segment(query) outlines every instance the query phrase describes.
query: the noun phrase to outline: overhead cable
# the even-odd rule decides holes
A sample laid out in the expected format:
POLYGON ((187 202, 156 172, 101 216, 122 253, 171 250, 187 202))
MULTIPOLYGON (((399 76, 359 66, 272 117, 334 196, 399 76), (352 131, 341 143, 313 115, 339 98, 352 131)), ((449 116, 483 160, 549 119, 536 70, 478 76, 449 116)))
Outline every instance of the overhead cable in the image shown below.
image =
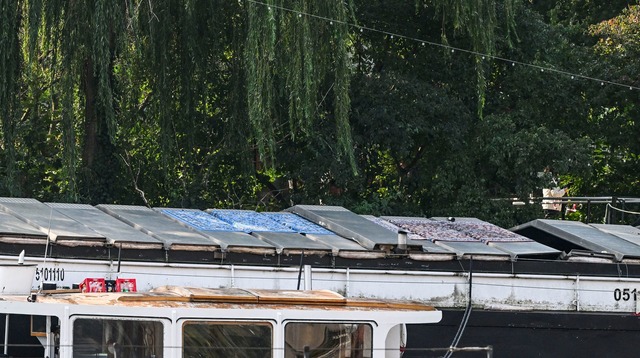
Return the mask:
POLYGON ((449 45, 426 40, 415 37, 387 31, 374 28, 327 17, 285 7, 281 5, 270 4, 257 0, 245 0, 248 2, 258 5, 266 6, 270 10, 275 9, 295 14, 301 17, 303 16, 317 19, 328 22, 330 24, 340 24, 359 29, 360 32, 367 31, 386 35, 392 38, 397 38, 417 42, 424 46, 426 45, 443 48, 452 52, 459 52, 469 54, 480 57, 484 59, 486 58, 507 63, 513 66, 518 65, 535 69, 540 70, 540 72, 547 72, 554 73, 566 76, 573 80, 577 79, 581 79, 600 83, 602 86, 606 84, 625 88, 632 90, 640 90, 640 87, 622 83, 589 76, 553 68, 515 60, 504 57, 484 53, 477 51, 461 48, 449 45))

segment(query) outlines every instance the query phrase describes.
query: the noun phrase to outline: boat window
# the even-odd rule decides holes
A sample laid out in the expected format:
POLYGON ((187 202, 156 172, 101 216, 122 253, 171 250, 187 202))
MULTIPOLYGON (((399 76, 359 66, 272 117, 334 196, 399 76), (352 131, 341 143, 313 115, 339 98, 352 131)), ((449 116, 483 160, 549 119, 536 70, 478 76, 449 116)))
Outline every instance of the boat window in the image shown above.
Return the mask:
POLYGON ((270 358, 272 354, 272 326, 267 323, 245 322, 186 322, 183 326, 183 358, 228 358, 236 357, 241 358, 270 358))
POLYGON ((149 321, 126 319, 78 318, 73 322, 73 358, 101 357, 106 358, 163 358, 163 324, 158 321, 149 321))
POLYGON ((3 314, 0 318, 0 352, 7 350, 6 355, 0 354, 0 357, 44 357, 45 350, 49 348, 49 354, 56 354, 59 350, 59 321, 57 317, 52 316, 21 314, 3 314), (49 347, 46 347, 48 337, 49 339, 49 347), (8 328, 7 334, 5 336, 5 328, 8 328), (49 317, 50 321, 46 322, 49 317))
POLYGON ((338 357, 361 358, 368 358, 372 356, 372 329, 371 325, 363 323, 328 323, 306 322, 292 322, 285 325, 285 358, 310 357, 338 357))

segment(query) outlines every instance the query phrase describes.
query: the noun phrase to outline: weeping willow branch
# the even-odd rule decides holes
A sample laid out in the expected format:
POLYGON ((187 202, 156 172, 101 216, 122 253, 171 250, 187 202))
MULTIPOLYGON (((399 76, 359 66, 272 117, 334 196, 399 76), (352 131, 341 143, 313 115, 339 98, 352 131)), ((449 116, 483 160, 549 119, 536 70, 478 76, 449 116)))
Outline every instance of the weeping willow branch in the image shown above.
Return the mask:
POLYGON ((261 160, 271 165, 276 152, 276 138, 290 134, 294 140, 302 140, 309 135, 314 124, 331 118, 335 127, 339 155, 345 157, 355 174, 355 165, 349 121, 350 102, 349 91, 350 86, 349 29, 346 24, 353 15, 351 1, 270 0, 262 2, 246 2, 247 32, 244 57, 247 82, 248 115, 261 160), (279 133, 274 130, 284 117, 289 121, 289 134, 279 133), (330 87, 334 95, 329 107, 325 106, 323 95, 330 87), (318 17, 335 19, 336 23, 324 21, 318 17), (281 8, 289 8, 297 11, 276 11, 281 8), (309 13, 317 16, 301 16, 300 13, 309 13))
MULTIPOLYGON (((193 149, 205 131, 217 140, 233 131, 235 142, 246 141, 255 147, 261 162, 273 168, 280 146, 309 141, 318 127, 330 127, 335 133, 329 149, 340 163, 350 167, 356 175, 356 167, 350 121, 350 95, 353 42, 348 24, 356 23, 351 0, 181 0, 68 1, 58 0, 0 0, 0 68, 3 153, 7 159, 6 182, 12 193, 17 192, 15 144, 17 115, 16 95, 24 66, 50 66, 42 77, 50 78, 51 127, 58 131, 62 142, 60 158, 72 192, 76 186, 75 173, 83 169, 98 170, 117 178, 116 169, 100 167, 100 161, 113 159, 113 146, 151 144, 154 149, 145 150, 146 157, 163 172, 167 185, 189 182, 191 166, 199 154, 193 149), (44 65, 37 63, 39 54, 47 54, 44 65), (145 140, 127 139, 131 135, 145 135, 145 140)), ((443 27, 452 24, 455 31, 464 31, 472 41, 475 52, 493 54, 499 7, 503 5, 506 18, 511 22, 515 0, 415 0, 417 4, 436 4, 442 15, 443 27)), ((479 116, 484 105, 487 63, 476 62, 479 116)), ((76 181, 92 190, 92 183, 83 183, 81 177, 76 181)), ((189 191, 185 183, 182 196, 189 191)))
POLYGON ((115 56, 115 38, 116 34, 112 28, 122 25, 118 22, 119 16, 117 15, 123 11, 117 5, 123 3, 119 1, 103 0, 94 0, 95 9, 93 13, 92 49, 91 56, 94 64, 93 71, 98 80, 97 91, 97 99, 100 111, 104 115, 107 126, 109 136, 112 141, 116 133, 116 124, 113 103, 111 78, 113 73, 112 68, 112 60, 115 56))
MULTIPOLYGON (((470 37, 474 52, 486 54, 490 56, 495 54, 496 31, 498 24, 497 17, 499 6, 503 8, 508 40, 509 42, 511 35, 515 35, 514 8, 520 0, 505 0, 501 1, 491 0, 465 1, 455 0, 417 0, 419 1, 436 5, 442 17, 442 42, 447 43, 445 27, 451 21, 454 31, 463 31, 470 37)), ((486 83, 486 61, 482 59, 475 59, 476 75, 477 109, 478 115, 481 119, 485 101, 486 83)))
POLYGON ((248 115, 254 134, 261 161, 266 162, 272 165, 273 156, 275 152, 275 134, 273 128, 275 100, 275 81, 274 77, 276 32, 275 12, 269 7, 252 3, 248 3, 247 10, 248 29, 245 52, 245 62, 247 69, 247 87, 248 115))
POLYGON ((16 156, 15 138, 16 124, 19 118, 20 109, 18 107, 19 79, 22 60, 18 35, 21 22, 22 1, 0 0, 0 113, 2 129, 3 150, 5 154, 6 171, 4 181, 4 185, 11 196, 20 195, 20 189, 17 179, 16 156))

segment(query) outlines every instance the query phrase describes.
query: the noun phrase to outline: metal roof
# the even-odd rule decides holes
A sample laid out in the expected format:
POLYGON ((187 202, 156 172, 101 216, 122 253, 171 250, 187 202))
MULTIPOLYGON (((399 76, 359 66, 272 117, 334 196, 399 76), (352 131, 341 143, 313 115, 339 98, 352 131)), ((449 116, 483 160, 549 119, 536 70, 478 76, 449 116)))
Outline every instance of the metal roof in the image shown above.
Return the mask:
POLYGON ((247 252, 263 254, 275 254, 277 250, 275 246, 247 233, 241 232, 225 232, 216 231, 212 232, 204 232, 205 235, 215 241, 220 243, 221 247, 226 251, 233 252, 247 252))
POLYGON ((511 256, 506 252, 480 242, 458 241, 439 241, 437 244, 450 251, 454 252, 461 257, 472 257, 476 259, 493 260, 509 260, 511 256))
POLYGON ((559 256, 562 252, 559 250, 542 244, 532 240, 527 242, 489 242, 488 245, 507 253, 513 258, 520 257, 520 258, 527 257, 546 257, 553 258, 559 256))
POLYGON ((270 232, 263 231, 259 232, 254 232, 253 235, 260 239, 273 245, 277 248, 277 253, 285 253, 293 251, 298 252, 329 254, 332 252, 331 247, 297 233, 277 232, 270 232))
MULTIPOLYGON (((539 219, 513 228, 512 231, 524 235, 553 247, 555 247, 569 253, 570 249, 579 249, 588 250, 598 253, 605 253, 613 254, 618 261, 622 261, 625 258, 640 258, 640 246, 627 239, 621 237, 619 231, 615 235, 609 232, 603 230, 598 226, 585 224, 581 222, 571 221, 539 219)), ((616 229, 611 229, 614 233, 616 229)))
POLYGON ((149 248, 162 248, 162 243, 158 240, 137 230, 123 222, 92 206, 87 204, 51 203, 45 203, 50 207, 74 220, 87 226, 94 231, 104 236, 109 244, 113 244, 144 245, 149 248))
POLYGON ((334 234, 322 234, 310 233, 305 235, 305 237, 317 242, 321 243, 326 246, 331 248, 333 252, 337 252, 339 256, 341 252, 349 251, 362 252, 368 252, 365 248, 355 242, 344 238, 334 234))
POLYGON ((593 257, 600 260, 609 257, 629 263, 640 258, 640 229, 631 226, 588 224, 573 221, 537 220, 518 226, 510 231, 475 218, 436 218, 359 215, 339 206, 296 205, 282 212, 261 213, 249 210, 161 208, 125 205, 98 205, 55 203, 42 203, 34 199, 0 198, 0 254, 23 249, 41 255, 49 233, 55 249, 47 254, 59 257, 110 258, 120 254, 108 250, 115 248, 132 250, 122 254, 129 260, 149 260, 172 262, 218 262, 290 265, 300 261, 288 256, 293 255, 318 256, 311 261, 324 265, 347 265, 360 259, 380 259, 376 267, 393 267, 397 264, 423 268, 427 263, 415 261, 445 261, 468 257, 481 260, 496 261, 523 258, 541 258, 571 260, 593 257), (407 250, 399 250, 399 233, 406 233, 407 250))
MULTIPOLYGON (((449 250, 428 240, 421 236, 412 232, 407 232, 407 243, 408 247, 421 247, 422 252, 436 254, 444 254, 450 256, 456 253, 449 250)), ((373 222, 394 232, 398 232, 404 229, 397 226, 388 220, 383 219, 383 217, 377 217, 370 215, 360 215, 363 217, 373 222)), ((424 220, 430 220, 429 218, 424 220)))
POLYGON ((140 206, 118 205, 109 205, 101 204, 96 206, 99 209, 126 223, 148 235, 152 236, 163 243, 166 249, 172 249, 188 247, 208 247, 219 246, 219 244, 199 233, 170 219, 158 212, 148 208, 140 206))
POLYGON ((203 211, 195 209, 156 208, 156 211, 160 212, 177 221, 198 231, 202 234, 220 245, 223 251, 234 252, 250 252, 258 254, 275 254, 276 250, 275 246, 247 233, 235 229, 233 225, 223 221, 203 211))
POLYGON ((0 235, 14 236, 13 235, 28 237, 38 237, 46 239, 47 235, 46 232, 41 231, 37 229, 33 226, 27 223, 8 213, 0 211, 0 235))
POLYGON ((85 225, 79 222, 74 220, 51 207, 34 199, 16 198, 0 198, 0 209, 7 213, 24 222, 29 224, 47 235, 52 241, 65 240, 88 241, 88 240, 99 241, 106 241, 105 237, 92 230, 85 225))
POLYGON ((589 225, 599 230, 613 235, 619 237, 636 245, 640 245, 640 228, 635 227, 627 225, 603 224, 591 224, 589 225))
POLYGON ((343 237, 351 239, 358 243, 369 250, 373 250, 380 249, 380 245, 393 246, 397 245, 398 241, 397 234, 374 223, 344 208, 336 206, 300 205, 296 205, 286 210, 295 213, 343 237))

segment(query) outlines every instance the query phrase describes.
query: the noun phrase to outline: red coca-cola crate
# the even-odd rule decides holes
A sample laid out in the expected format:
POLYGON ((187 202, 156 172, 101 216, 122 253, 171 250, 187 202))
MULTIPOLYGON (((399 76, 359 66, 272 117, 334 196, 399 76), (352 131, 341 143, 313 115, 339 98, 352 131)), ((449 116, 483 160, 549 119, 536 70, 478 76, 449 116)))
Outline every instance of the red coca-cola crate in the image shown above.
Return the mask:
POLYGON ((116 280, 116 292, 136 292, 137 290, 136 283, 136 279, 126 278, 120 278, 116 280))
POLYGON ((79 287, 81 290, 81 292, 106 292, 106 288, 105 279, 101 278, 86 278, 80 283, 79 287))

